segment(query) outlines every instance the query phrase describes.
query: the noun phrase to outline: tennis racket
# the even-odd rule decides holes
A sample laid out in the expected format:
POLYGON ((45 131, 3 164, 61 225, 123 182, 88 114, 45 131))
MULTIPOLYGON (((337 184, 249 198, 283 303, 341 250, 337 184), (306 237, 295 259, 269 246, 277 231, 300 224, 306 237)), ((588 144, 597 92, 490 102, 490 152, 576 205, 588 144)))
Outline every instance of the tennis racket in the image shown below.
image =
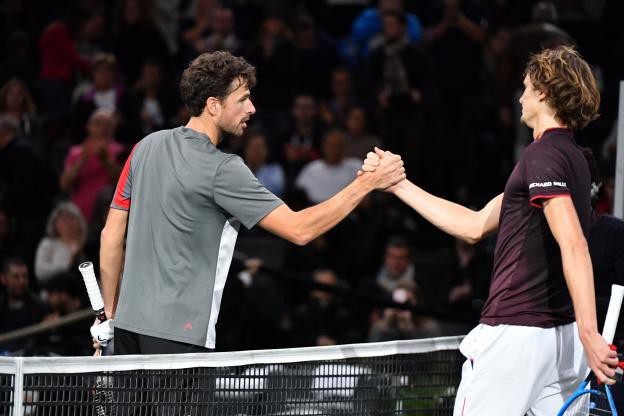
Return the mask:
MULTIPOLYGON (((79 271, 81 272, 86 287, 90 302, 100 324, 91 327, 91 335, 102 347, 106 347, 110 339, 112 339, 112 331, 111 320, 107 320, 104 308, 104 304, 99 287, 97 283, 92 262, 84 262, 79 265, 79 271)), ((101 348, 96 351, 96 356, 101 355, 102 352, 106 353, 106 351, 101 348)))
MULTIPOLYGON (((609 415, 618 416, 609 385, 598 383, 592 373, 587 381, 586 379, 580 386, 564 404, 557 416, 572 416, 609 415)), ((603 330, 603 337, 610 345, 613 341, 615 332, 620 312, 622 301, 624 297, 624 286, 616 285, 612 285, 612 292, 603 330)))
MULTIPOLYGON (((113 376, 99 375, 95 377, 95 383, 92 387, 91 392, 95 406, 95 416, 112 416, 116 415, 116 407, 113 406, 115 402, 114 397, 114 393, 113 376)), ((82 275, 87 291, 91 305, 101 326, 107 321, 102 296, 97 282, 93 265, 91 262, 85 262, 80 264, 78 268, 82 275)), ((98 357, 106 347, 102 347, 95 353, 98 357)))

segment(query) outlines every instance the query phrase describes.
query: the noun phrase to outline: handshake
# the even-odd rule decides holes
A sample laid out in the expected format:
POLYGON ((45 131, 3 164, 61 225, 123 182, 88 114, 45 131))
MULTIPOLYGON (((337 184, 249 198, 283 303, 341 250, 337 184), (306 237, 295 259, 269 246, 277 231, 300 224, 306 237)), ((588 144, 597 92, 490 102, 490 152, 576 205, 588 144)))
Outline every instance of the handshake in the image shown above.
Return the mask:
POLYGON ((406 179, 404 164, 400 155, 396 155, 388 151, 384 151, 376 147, 373 152, 369 152, 361 168, 358 172, 358 177, 366 178, 372 181, 374 189, 384 190, 388 192, 392 192, 397 184, 406 179))

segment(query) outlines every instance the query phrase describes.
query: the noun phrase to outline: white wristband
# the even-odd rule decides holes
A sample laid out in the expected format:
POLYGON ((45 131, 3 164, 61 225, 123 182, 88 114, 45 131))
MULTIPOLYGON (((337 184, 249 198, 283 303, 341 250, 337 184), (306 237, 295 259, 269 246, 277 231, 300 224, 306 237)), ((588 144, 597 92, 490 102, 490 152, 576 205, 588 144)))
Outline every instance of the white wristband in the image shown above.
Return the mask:
POLYGON ((94 340, 95 340, 102 346, 106 346, 109 340, 113 339, 114 328, 113 321, 114 320, 110 319, 104 322, 103 322, 98 325, 95 325, 90 328, 90 332, 94 340))

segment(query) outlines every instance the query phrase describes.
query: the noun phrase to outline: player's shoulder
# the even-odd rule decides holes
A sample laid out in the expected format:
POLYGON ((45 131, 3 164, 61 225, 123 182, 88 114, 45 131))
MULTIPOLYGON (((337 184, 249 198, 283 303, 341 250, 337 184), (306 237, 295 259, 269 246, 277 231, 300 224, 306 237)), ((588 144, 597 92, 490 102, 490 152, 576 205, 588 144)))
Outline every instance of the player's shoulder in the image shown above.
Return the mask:
POLYGON ((526 146, 522 154, 523 159, 526 161, 532 161, 544 159, 561 158, 565 158, 567 150, 562 148, 558 146, 554 142, 550 141, 538 140, 534 140, 533 142, 526 146))

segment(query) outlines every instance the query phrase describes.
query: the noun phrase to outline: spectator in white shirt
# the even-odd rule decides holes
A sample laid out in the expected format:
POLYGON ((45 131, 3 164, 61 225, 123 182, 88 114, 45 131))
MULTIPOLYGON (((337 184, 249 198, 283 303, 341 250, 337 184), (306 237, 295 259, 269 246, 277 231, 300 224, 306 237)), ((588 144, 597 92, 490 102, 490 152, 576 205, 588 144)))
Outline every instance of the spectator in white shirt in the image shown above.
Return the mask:
POLYGON ((69 271, 75 265, 82 260, 87 229, 85 220, 79 208, 71 202, 61 202, 54 210, 48 220, 46 235, 40 242, 36 252, 35 261, 35 273, 40 284, 44 286, 49 282, 52 277, 60 273, 69 271))
POLYGON ((305 165, 295 181, 295 185, 305 191, 309 200, 315 203, 319 203, 330 198, 350 183, 356 176, 361 163, 358 159, 345 157, 346 151, 346 137, 344 131, 337 129, 332 129, 325 136, 322 147, 323 158, 310 162, 305 165))

